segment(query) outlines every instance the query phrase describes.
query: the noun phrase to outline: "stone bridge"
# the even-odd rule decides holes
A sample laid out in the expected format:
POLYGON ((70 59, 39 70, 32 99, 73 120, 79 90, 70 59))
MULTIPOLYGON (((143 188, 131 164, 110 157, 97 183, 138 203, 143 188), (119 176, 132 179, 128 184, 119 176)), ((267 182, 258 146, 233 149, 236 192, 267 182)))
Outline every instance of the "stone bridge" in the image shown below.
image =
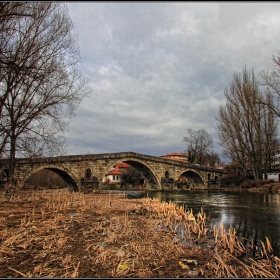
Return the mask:
MULTIPOLYGON (((148 190, 165 190, 176 189, 182 186, 182 182, 188 182, 188 185, 194 189, 201 189, 220 188, 220 176, 226 172, 222 170, 204 167, 155 156, 146 155, 133 152, 121 152, 119 153, 92 154, 34 158, 26 159, 17 159, 15 167, 15 179, 16 185, 20 188, 24 186, 25 182, 31 175, 40 170, 47 169, 57 173, 66 182, 68 186, 76 191, 82 191, 90 186, 102 188, 102 180, 110 169, 114 167, 118 162, 123 162, 127 163, 139 171, 148 190)), ((7 159, 0 159, 1 181, 5 180, 5 176, 7 177, 9 171, 7 159)))

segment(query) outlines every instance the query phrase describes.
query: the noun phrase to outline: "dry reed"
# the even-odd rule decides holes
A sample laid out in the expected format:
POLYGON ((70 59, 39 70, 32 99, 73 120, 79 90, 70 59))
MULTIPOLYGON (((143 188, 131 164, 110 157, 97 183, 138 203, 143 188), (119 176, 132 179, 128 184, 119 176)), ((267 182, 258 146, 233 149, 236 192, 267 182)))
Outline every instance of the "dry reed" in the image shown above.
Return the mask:
POLYGON ((230 228, 227 232, 221 223, 219 227, 209 227, 206 222, 207 218, 202 208, 197 214, 178 206, 174 203, 169 203, 149 198, 129 200, 120 195, 111 194, 103 195, 72 193, 61 190, 44 190, 32 192, 27 197, 24 192, 17 193, 10 198, 0 197, 0 202, 7 207, 11 202, 20 206, 16 209, 11 209, 6 215, 6 209, 0 208, 0 240, 0 276, 21 277, 148 277, 189 277, 193 275, 197 277, 279 277, 280 260, 273 256, 273 250, 268 239, 261 243, 261 255, 258 259, 242 257, 255 247, 251 242, 246 248, 243 243, 238 240, 235 229, 230 228), (189 269, 183 269, 177 264, 180 260, 189 258, 197 260, 198 266, 194 269, 192 264, 188 264, 189 269), (16 255, 24 258, 18 262, 14 261, 16 255))

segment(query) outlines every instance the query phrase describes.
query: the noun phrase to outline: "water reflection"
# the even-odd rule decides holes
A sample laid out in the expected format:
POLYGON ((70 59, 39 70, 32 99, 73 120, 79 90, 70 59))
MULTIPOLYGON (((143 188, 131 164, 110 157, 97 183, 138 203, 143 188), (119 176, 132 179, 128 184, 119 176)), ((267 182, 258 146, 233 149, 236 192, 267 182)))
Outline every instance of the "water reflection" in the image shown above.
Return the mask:
POLYGON ((280 194, 262 193, 226 192, 220 191, 199 191, 177 192, 156 192, 148 192, 148 196, 152 198, 156 198, 167 202, 172 201, 188 209, 192 209, 194 214, 198 213, 202 207, 208 218, 208 222, 218 226, 222 221, 226 230, 230 227, 235 228, 238 236, 241 240, 242 237, 247 239, 254 238, 256 245, 260 245, 260 241, 265 241, 265 237, 268 237, 274 249, 275 255, 280 256, 280 246, 280 194))

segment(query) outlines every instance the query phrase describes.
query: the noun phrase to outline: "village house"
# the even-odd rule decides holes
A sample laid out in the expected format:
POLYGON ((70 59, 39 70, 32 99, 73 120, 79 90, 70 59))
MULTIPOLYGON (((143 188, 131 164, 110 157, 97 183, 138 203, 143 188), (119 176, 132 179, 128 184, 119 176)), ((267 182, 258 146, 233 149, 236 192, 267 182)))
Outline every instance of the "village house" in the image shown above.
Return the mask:
POLYGON ((113 184, 117 184, 121 183, 121 180, 123 172, 128 168, 131 167, 130 165, 126 163, 120 162, 121 163, 117 163, 115 167, 109 170, 107 174, 105 176, 102 181, 102 183, 113 184))
POLYGON ((276 146, 273 152, 272 159, 272 169, 276 169, 279 170, 280 168, 280 145, 279 145, 277 146, 276 146))
MULTIPOLYGON (((271 172, 267 173, 267 177, 266 179, 276 181, 274 182, 279 182, 280 180, 280 145, 277 145, 273 151, 272 157, 271 172)), ((264 173, 263 175, 263 179, 265 179, 265 175, 264 173)))

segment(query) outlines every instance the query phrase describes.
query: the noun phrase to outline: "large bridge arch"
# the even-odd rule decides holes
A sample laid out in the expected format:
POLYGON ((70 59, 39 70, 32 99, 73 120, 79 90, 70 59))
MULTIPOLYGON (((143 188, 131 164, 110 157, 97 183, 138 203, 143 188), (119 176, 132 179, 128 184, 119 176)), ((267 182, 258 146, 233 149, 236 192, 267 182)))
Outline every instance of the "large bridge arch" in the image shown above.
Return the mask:
POLYGON ((193 169, 188 169, 180 173, 178 177, 177 176, 178 187, 179 189, 183 187, 185 187, 188 189, 194 189, 192 188, 200 189, 204 189, 208 186, 207 185, 200 173, 193 169))
MULTIPOLYGON (((111 168, 115 167, 117 163, 123 162, 128 164, 130 165, 137 170, 145 181, 146 183, 147 189, 151 190, 152 189, 161 189, 160 179, 159 179, 157 174, 150 165, 146 162, 140 159, 132 158, 122 158, 113 163, 110 167, 111 168)), ((108 172, 108 170, 105 171, 108 172)), ((106 175, 105 173, 104 176, 106 175)))
POLYGON ((46 166, 41 166, 32 170, 26 174, 26 175, 22 180, 20 184, 20 187, 23 187, 24 184, 29 177, 30 179, 30 176, 41 170, 45 170, 44 169, 52 171, 61 177, 66 183, 69 189, 76 191, 80 191, 81 190, 81 186, 79 181, 73 173, 66 168, 65 168, 61 166, 49 165, 44 165, 46 166))

